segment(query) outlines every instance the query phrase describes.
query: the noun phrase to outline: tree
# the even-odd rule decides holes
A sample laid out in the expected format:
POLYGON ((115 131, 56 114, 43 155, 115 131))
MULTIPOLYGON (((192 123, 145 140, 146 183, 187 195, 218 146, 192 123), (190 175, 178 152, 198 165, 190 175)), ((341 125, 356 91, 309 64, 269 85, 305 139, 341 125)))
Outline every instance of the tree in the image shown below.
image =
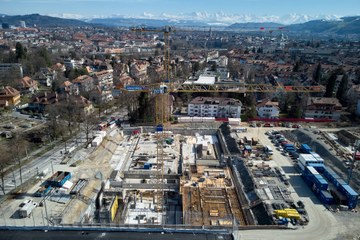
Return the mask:
POLYGON ((59 118, 66 122, 66 127, 68 130, 70 135, 74 134, 73 133, 73 128, 78 116, 81 114, 81 107, 79 106, 79 102, 77 101, 75 96, 68 96, 68 97, 57 104, 58 111, 59 115, 58 114, 59 118))
POLYGON ((81 113, 83 114, 80 114, 79 118, 81 126, 81 128, 85 134, 86 138, 86 142, 88 143, 90 139, 90 134, 94 127, 94 126, 98 120, 96 116, 96 115, 91 114, 87 115, 85 113, 81 113))
POLYGON ((139 101, 139 105, 138 114, 139 119, 144 119, 145 115, 145 112, 148 107, 149 99, 149 97, 148 93, 141 92, 138 100, 139 101))
POLYGON ((293 68, 293 72, 299 72, 300 68, 300 64, 299 61, 296 61, 296 62, 293 68))
POLYGON ((328 79, 326 87, 326 91, 325 92, 324 97, 333 97, 333 94, 336 82, 337 77, 337 73, 335 72, 333 72, 328 79))
POLYGON ((346 74, 344 74, 340 83, 336 94, 336 98, 339 100, 342 105, 346 104, 346 93, 348 86, 348 75, 346 74))
POLYGON ((50 138, 54 140, 59 138, 64 130, 63 126, 61 125, 59 109, 58 110, 57 106, 51 105, 45 109, 48 114, 47 121, 47 131, 50 137, 50 138))
POLYGON ((313 73, 313 80, 317 83, 319 83, 322 77, 322 68, 320 63, 319 62, 315 69, 313 73))
POLYGON ((198 62, 196 62, 192 64, 192 70, 193 74, 194 74, 200 70, 200 63, 198 62))
POLYGON ((215 63, 214 62, 211 66, 211 71, 217 71, 217 64, 215 63))
POLYGON ((4 195, 5 195, 5 177, 6 171, 8 166, 11 161, 11 155, 12 155, 9 150, 5 145, 0 145, 1 158, 0 159, 0 175, 1 185, 1 189, 4 195))
POLYGON ((240 77, 241 69, 242 71, 241 67, 240 62, 236 60, 231 60, 233 61, 229 61, 228 67, 230 75, 235 78, 239 78, 240 77))
POLYGON ((23 47, 23 45, 19 42, 17 42, 15 46, 15 52, 17 61, 21 61, 19 60, 24 59, 26 58, 27 49, 23 47))
POLYGON ((27 153, 27 152, 29 145, 28 141, 26 141, 25 136, 20 134, 21 133, 14 133, 12 137, 8 143, 8 149, 11 149, 12 154, 14 161, 18 164, 19 168, 20 180, 21 184, 23 184, 22 173, 22 161, 21 163, 22 157, 24 157, 27 153))

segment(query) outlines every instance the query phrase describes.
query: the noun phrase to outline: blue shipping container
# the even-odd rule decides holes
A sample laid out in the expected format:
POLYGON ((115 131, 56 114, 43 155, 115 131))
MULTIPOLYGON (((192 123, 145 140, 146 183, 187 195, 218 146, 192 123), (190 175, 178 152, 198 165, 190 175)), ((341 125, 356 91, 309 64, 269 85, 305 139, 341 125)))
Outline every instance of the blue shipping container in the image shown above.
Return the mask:
POLYGON ((358 196, 358 195, 350 186, 346 184, 347 185, 343 185, 338 189, 348 198, 346 199, 353 200, 357 200, 358 196))
POLYGON ((334 202, 334 198, 333 197, 329 192, 323 190, 319 192, 319 197, 321 201, 325 204, 332 204, 334 202))

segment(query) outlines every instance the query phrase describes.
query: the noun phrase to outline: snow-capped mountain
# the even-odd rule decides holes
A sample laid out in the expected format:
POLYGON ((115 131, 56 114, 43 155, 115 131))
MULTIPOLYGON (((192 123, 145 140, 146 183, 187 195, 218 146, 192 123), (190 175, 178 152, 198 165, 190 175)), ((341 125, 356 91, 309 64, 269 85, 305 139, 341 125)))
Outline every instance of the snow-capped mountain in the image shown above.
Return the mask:
POLYGON ((93 19, 123 18, 143 19, 177 21, 196 21, 210 25, 217 25, 226 26, 235 23, 258 22, 262 23, 265 22, 274 22, 286 25, 301 23, 307 22, 307 21, 323 19, 328 20, 338 20, 343 16, 335 15, 312 15, 292 13, 281 16, 275 15, 267 15, 239 14, 231 14, 222 12, 210 13, 203 11, 202 12, 180 13, 176 14, 166 13, 162 13, 157 15, 152 13, 147 12, 137 15, 132 15, 114 14, 106 16, 87 16, 87 17, 77 14, 64 13, 60 14, 47 14, 47 15, 55 17, 75 19, 90 21, 93 19))

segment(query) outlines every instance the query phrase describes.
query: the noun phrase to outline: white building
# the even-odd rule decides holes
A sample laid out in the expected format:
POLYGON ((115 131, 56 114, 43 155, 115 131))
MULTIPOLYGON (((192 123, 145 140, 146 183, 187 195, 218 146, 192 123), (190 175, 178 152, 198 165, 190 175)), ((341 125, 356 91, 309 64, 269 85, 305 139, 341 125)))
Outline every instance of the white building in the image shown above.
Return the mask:
POLYGON ((188 115, 192 117, 196 116, 201 117, 208 117, 229 118, 240 118, 241 114, 241 110, 242 104, 240 100, 229 98, 223 98, 201 97, 197 97, 191 101, 188 106, 188 115))
POLYGON ((82 59, 78 60, 70 59, 64 59, 64 64, 67 69, 77 69, 82 68, 82 66, 84 62, 84 60, 82 59))
POLYGON ((258 103, 256 108, 258 116, 261 118, 269 118, 273 119, 274 118, 278 118, 279 116, 280 109, 279 108, 279 103, 277 102, 273 102, 269 100, 262 100, 262 101, 258 103))
POLYGON ((101 87, 105 89, 111 89, 113 85, 113 71, 112 69, 110 70, 105 70, 98 72, 93 73, 92 76, 94 79, 95 84, 100 86, 101 87))
POLYGON ((22 28, 26 28, 26 22, 24 21, 20 21, 20 27, 22 28))

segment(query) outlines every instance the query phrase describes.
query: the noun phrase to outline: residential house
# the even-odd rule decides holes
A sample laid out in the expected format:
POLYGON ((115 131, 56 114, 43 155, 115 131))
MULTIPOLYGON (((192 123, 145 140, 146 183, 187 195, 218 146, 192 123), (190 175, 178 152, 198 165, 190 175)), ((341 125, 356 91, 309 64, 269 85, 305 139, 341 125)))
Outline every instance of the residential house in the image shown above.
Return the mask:
POLYGON ((257 113, 260 118, 269 118, 273 119, 274 118, 278 118, 279 116, 280 109, 279 108, 279 103, 277 102, 273 102, 268 99, 264 99, 264 100, 258 102, 257 106, 256 107, 257 113))
POLYGON ((41 68, 39 72, 35 74, 34 79, 36 80, 41 84, 45 86, 50 87, 52 86, 52 82, 55 80, 56 76, 56 71, 50 68, 41 68))
POLYGON ((96 88, 89 92, 89 97, 91 101, 97 104, 102 104, 110 101, 113 100, 113 96, 111 90, 102 89, 101 87, 97 86, 96 88))
POLYGON ((57 63, 51 67, 53 70, 60 72, 65 72, 66 70, 66 69, 65 65, 60 63, 57 63))
POLYGON ((241 114, 241 110, 242 104, 240 100, 229 98, 223 98, 201 97, 197 97, 191 101, 188 105, 188 115, 192 117, 194 116, 205 117, 231 118, 240 118, 241 114))
POLYGON ((136 61, 130 65, 130 76, 134 78, 137 83, 145 83, 147 79, 147 69, 150 64, 146 61, 136 61))
POLYGON ((94 79, 90 76, 86 75, 81 75, 72 81, 74 85, 75 84, 76 84, 81 92, 88 92, 94 89, 95 87, 94 83, 94 79))
POLYGON ((38 82, 27 76, 24 76, 20 81, 18 85, 18 87, 21 93, 25 94, 29 93, 34 94, 37 90, 38 92, 38 82))
POLYGON ((59 103, 59 97, 57 93, 51 92, 42 92, 37 94, 36 94, 29 103, 28 107, 29 109, 30 110, 34 112, 39 112, 43 113, 44 112, 46 107, 57 103, 58 101, 59 103))
POLYGON ((84 113, 86 116, 89 115, 94 112, 94 108, 92 102, 88 100, 88 99, 84 97, 79 95, 75 96, 71 96, 67 95, 66 97, 60 98, 62 99, 58 102, 61 103, 68 101, 75 106, 76 106, 77 110, 79 110, 78 113, 84 113))
POLYGON ((60 94, 75 95, 79 95, 79 88, 77 84, 74 84, 69 81, 64 81, 57 90, 60 94))
POLYGON ((124 73, 120 75, 119 82, 121 82, 112 89, 112 94, 114 98, 118 97, 126 86, 130 85, 134 85, 135 83, 134 79, 129 76, 128 74, 124 73))
POLYGON ((78 69, 83 67, 84 59, 77 60, 71 59, 64 59, 64 64, 67 69, 78 69))
POLYGON ((341 115, 342 106, 337 98, 314 97, 313 97, 309 97, 307 103, 305 113, 305 118, 324 119, 326 119, 339 120, 341 115))
POLYGON ((9 86, 5 86, 5 87, 0 88, 0 108, 8 107, 11 106, 15 106, 19 104, 20 102, 20 92, 14 88, 9 86))

